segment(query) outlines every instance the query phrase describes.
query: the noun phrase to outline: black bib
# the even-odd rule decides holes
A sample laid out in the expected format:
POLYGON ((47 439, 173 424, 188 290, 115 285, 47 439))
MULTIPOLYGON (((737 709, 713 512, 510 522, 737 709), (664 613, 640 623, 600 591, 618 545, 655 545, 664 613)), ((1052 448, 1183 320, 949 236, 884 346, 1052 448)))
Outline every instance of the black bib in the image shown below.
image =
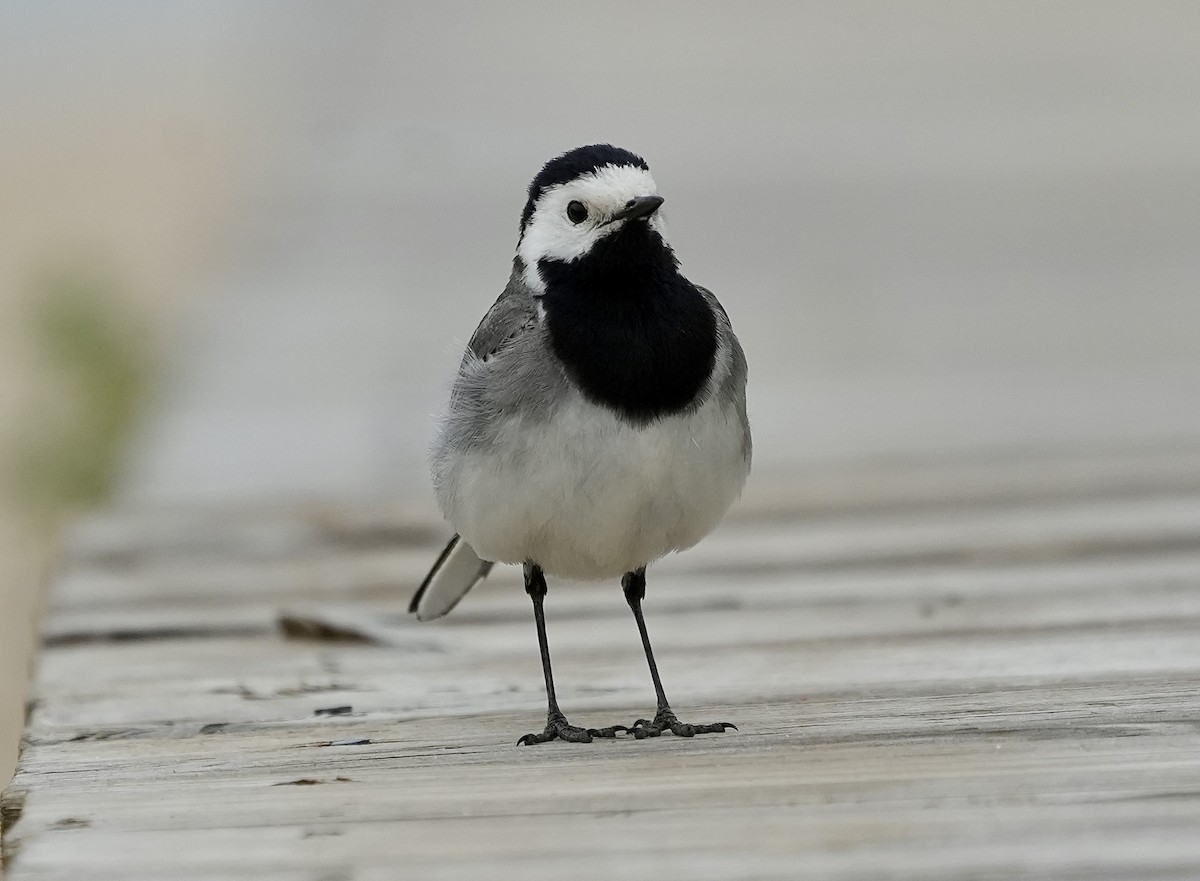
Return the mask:
POLYGON ((704 388, 713 370, 717 346, 716 320, 708 303, 696 287, 679 274, 674 254, 657 233, 645 221, 629 221, 621 230, 599 240, 587 255, 572 262, 541 260, 538 267, 547 288, 542 300, 552 347, 586 397, 640 424, 686 409, 704 388))

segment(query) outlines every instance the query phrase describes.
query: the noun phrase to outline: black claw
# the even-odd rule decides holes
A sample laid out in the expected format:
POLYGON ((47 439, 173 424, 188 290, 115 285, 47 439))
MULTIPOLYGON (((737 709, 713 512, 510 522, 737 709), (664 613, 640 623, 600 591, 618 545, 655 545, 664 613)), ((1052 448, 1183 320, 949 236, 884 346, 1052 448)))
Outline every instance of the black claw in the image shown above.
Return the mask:
POLYGON ((692 737, 698 734, 721 733, 728 729, 738 730, 732 723, 724 722, 696 725, 680 722, 670 709, 668 708, 659 711, 653 720, 638 719, 628 731, 638 740, 649 737, 657 737, 668 731, 678 737, 692 737))
POLYGON ((569 725, 564 717, 560 715, 550 718, 543 732, 526 734, 519 739, 516 745, 520 746, 544 743, 556 739, 560 739, 567 742, 588 743, 592 741, 592 731, 569 725))

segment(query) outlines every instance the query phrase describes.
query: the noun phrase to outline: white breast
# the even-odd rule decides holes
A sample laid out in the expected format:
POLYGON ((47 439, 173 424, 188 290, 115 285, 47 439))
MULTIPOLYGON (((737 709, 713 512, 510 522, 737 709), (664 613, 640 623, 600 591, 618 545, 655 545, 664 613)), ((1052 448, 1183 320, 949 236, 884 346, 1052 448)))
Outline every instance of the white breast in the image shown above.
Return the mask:
POLYGON ((497 426, 498 436, 491 452, 470 452, 451 466, 457 474, 447 497, 440 500, 450 522, 484 559, 514 563, 532 560, 548 573, 569 578, 592 579, 614 577, 647 564, 672 551, 689 548, 710 532, 740 492, 750 468, 743 451, 743 432, 735 407, 710 400, 691 415, 664 418, 644 427, 633 427, 574 393, 549 422, 529 423, 514 415, 497 426))

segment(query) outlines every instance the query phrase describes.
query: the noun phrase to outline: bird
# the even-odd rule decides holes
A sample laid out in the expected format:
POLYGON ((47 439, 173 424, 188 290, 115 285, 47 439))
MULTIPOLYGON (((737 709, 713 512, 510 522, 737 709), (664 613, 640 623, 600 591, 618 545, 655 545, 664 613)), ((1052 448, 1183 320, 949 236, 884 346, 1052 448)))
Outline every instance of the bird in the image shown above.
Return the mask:
POLYGON ((737 730, 731 722, 682 723, 668 704, 642 613, 647 566, 670 553, 690 548, 711 532, 741 493, 751 468, 752 444, 746 404, 747 361, 725 310, 712 292, 687 280, 665 235, 661 196, 644 158, 612 144, 592 144, 567 151, 545 163, 529 185, 509 281, 469 340, 431 446, 430 463, 435 499, 455 533, 413 596, 408 610, 423 621, 446 615, 497 563, 522 565, 525 590, 532 601, 547 698, 546 728, 519 738, 518 746, 560 741, 589 744, 593 738, 683 736, 737 730), (654 718, 596 729, 571 725, 557 702, 544 616, 547 576, 578 580, 619 579, 641 638, 657 699, 654 718))

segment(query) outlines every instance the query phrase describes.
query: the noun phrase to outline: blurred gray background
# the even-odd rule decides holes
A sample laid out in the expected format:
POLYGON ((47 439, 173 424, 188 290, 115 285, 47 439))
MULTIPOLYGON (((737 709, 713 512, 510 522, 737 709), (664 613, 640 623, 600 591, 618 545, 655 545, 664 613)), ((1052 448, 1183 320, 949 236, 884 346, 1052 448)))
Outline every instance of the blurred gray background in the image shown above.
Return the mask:
MULTIPOLYGON (((83 259, 108 266, 158 352, 153 395, 119 460, 115 491, 120 503, 174 505, 350 498, 401 504, 434 515, 423 449, 463 344, 506 280, 527 182, 548 157, 582 143, 611 140, 650 160, 684 272, 722 297, 750 357, 756 464, 747 502, 782 475, 820 475, 852 462, 1042 455, 1056 451, 1165 449, 1200 439, 1200 4, 1183 3, 661 3, 109 2, 6 0, 0 17, 0 422, 19 426, 41 387, 21 313, 38 295, 25 281, 46 266, 83 259)), ((1 661, 0 740, 12 744, 35 584, 20 511, 0 510, 1 661)))
POLYGON ((645 154, 664 193, 672 238, 687 274, 721 295, 750 354, 758 474, 837 459, 1086 444, 1170 443, 1200 430, 1200 8, 1195 4, 652 4, 338 4, 206 13, 212 54, 230 53, 260 136, 233 250, 181 344, 154 420, 131 463, 125 492, 139 501, 379 494, 428 503, 423 448, 462 344, 506 280, 526 183, 546 158, 578 144, 607 139, 645 154))

